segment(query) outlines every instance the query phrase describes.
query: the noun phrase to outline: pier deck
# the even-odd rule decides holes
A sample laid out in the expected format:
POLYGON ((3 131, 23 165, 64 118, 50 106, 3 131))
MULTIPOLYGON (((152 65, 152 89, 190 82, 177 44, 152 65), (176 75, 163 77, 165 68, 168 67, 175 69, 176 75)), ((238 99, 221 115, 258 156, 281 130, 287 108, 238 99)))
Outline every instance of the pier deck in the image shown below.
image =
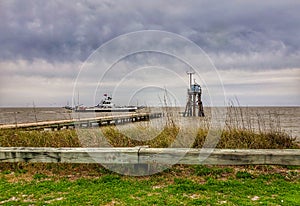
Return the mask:
POLYGON ((136 113, 134 114, 130 114, 114 115, 97 117, 89 118, 75 118, 67 120, 62 120, 48 121, 38 122, 14 124, 0 125, 0 129, 16 129, 41 130, 48 129, 55 130, 66 129, 78 127, 96 127, 108 125, 124 124, 126 123, 142 121, 148 121, 149 119, 158 118, 162 117, 163 113, 136 113))

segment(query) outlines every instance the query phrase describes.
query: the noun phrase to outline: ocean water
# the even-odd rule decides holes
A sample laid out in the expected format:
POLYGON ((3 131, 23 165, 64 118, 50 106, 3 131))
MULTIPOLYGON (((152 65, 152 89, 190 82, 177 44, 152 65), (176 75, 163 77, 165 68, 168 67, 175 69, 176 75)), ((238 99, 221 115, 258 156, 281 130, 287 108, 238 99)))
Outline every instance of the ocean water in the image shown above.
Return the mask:
MULTIPOLYGON (((230 124, 241 127, 249 128, 250 127, 256 130, 275 129, 275 130, 279 128, 294 137, 300 142, 300 107, 236 107, 232 108, 226 108, 227 112, 227 122, 230 122, 230 124)), ((48 108, 31 108, 0 108, 0 125, 6 124, 10 124, 45 121, 52 120, 72 119, 74 116, 71 111, 61 108, 50 107, 48 108)), ((90 117, 92 114, 83 113, 81 114, 75 114, 81 116, 81 118, 90 117)), ((204 108, 206 116, 209 118, 210 116, 210 108, 204 108)), ((105 115, 111 115, 111 113, 97 113, 92 115, 102 116, 105 115)), ((183 111, 184 107, 179 109, 183 111)))

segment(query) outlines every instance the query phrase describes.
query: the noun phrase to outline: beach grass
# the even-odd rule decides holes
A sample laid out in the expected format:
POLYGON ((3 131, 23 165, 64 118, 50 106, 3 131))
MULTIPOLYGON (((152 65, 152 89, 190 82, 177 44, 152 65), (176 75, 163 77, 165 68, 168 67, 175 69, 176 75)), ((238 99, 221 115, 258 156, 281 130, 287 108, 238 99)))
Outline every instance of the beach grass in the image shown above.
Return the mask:
MULTIPOLYGON (((85 143, 88 140, 80 138, 76 130, 44 131, 5 130, 0 130, 0 147, 64 147, 101 146, 101 142, 99 139, 104 138, 112 147, 131 147, 144 145, 148 145, 149 147, 160 148, 169 147, 172 142, 176 139, 180 128, 171 126, 166 127, 161 131, 157 131, 158 135, 153 139, 142 141, 137 139, 133 139, 118 130, 118 128, 114 126, 109 126, 107 127, 84 130, 86 138, 93 138, 89 144, 85 143), (95 132, 97 132, 98 136, 94 136, 95 132)), ((245 149, 291 149, 300 148, 294 138, 283 132, 274 132, 270 131, 264 132, 256 132, 242 129, 223 130, 217 143, 216 148, 245 149)), ((196 134, 193 138, 192 148, 201 148, 205 141, 208 133, 208 129, 198 128, 196 134)), ((126 134, 128 134, 136 132, 136 130, 127 129, 126 134)), ((181 137, 183 142, 185 137, 181 137)), ((184 143, 182 147, 185 147, 184 143)))
MULTIPOLYGON (((207 134, 215 132, 215 136, 218 136, 213 147, 224 149, 291 149, 300 148, 299 144, 296 139, 281 129, 279 115, 275 114, 269 114, 268 119, 263 119, 258 112, 255 120, 248 114, 248 110, 233 106, 228 109, 224 127, 222 131, 215 131, 210 128, 210 117, 199 118, 195 120, 201 123, 196 126, 180 123, 180 117, 178 117, 178 110, 166 107, 164 111, 164 118, 160 119, 156 122, 159 126, 151 124, 147 122, 139 122, 132 124, 134 127, 105 126, 97 128, 50 131, 29 131, 18 129, 0 129, 0 146, 4 147, 100 147, 104 144, 115 147, 130 147, 146 145, 155 148, 178 147, 183 147, 201 148, 207 146, 209 139, 207 134)), ((193 119, 188 120, 193 122, 193 119)))

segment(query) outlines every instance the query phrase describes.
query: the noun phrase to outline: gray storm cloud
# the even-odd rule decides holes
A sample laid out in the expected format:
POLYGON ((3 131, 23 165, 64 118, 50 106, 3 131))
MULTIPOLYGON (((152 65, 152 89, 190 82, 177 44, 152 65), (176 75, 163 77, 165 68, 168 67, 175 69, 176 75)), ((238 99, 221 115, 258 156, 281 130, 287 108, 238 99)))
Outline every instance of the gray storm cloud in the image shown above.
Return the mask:
MULTIPOLYGON (((243 83, 250 76, 257 72, 262 72, 263 78, 257 78, 262 88, 269 88, 264 90, 266 95, 272 93, 272 103, 276 98, 270 90, 273 86, 289 88, 297 88, 300 74, 300 2, 296 0, 277 0, 261 1, 257 0, 201 1, 140 1, 136 0, 98 1, 81 0, 75 1, 43 1, 29 0, 25 1, 1 0, 0 5, 0 72, 1 88, 0 92, 5 98, 1 98, 0 105, 13 105, 20 93, 18 87, 22 87, 26 91, 34 94, 24 96, 24 101, 31 102, 35 96, 40 96, 42 104, 47 104, 48 99, 44 92, 50 90, 49 94, 53 100, 58 88, 62 88, 58 102, 64 102, 63 96, 68 93, 82 63, 102 44, 122 34, 142 30, 161 30, 176 33, 194 42, 206 52, 214 63, 224 78, 225 87, 229 94, 235 94, 248 93, 253 87, 243 83), (281 72, 283 79, 293 78, 287 82, 280 79, 275 71, 281 72), (36 85, 44 85, 35 90, 36 85), (235 80, 229 76, 234 73, 235 80), (22 86, 22 80, 28 84, 22 86), (55 82, 54 86, 49 83, 55 82), (68 86, 62 85, 67 82, 68 86)), ((299 104, 299 93, 294 89, 289 89, 285 95, 290 95, 291 103, 288 99, 283 103, 281 97, 277 97, 279 104, 299 104)), ((138 64, 138 59, 131 58, 138 64)), ((248 99, 254 99, 245 97, 246 105, 248 99)), ((265 104, 263 100, 258 104, 265 104)), ((168 66, 173 66, 172 61, 168 66)), ((258 82, 248 83, 253 85, 258 82)))
MULTIPOLYGON (((292 1, 246 1, 232 0, 227 2, 211 1, 153 1, 149 2, 131 1, 76 1, 72 2, 58 1, 1 1, 0 42, 0 56, 2 60, 23 58, 30 61, 39 58, 52 62, 59 61, 74 61, 79 60, 83 61, 97 48, 103 43, 121 34, 134 31, 148 29, 160 29, 180 34, 194 41, 208 53, 217 54, 215 59, 226 63, 223 57, 225 53, 229 56, 238 54, 242 55, 274 55, 274 60, 281 58, 282 62, 276 62, 281 66, 294 67, 300 63, 295 61, 295 54, 299 57, 300 47, 300 17, 299 13, 300 7, 300 2, 296 0, 292 1)), ((247 63, 241 58, 242 63, 236 62, 239 67, 247 67, 247 63)), ((253 68, 253 63, 251 57, 248 63, 253 68)), ((268 58, 267 61, 273 60, 268 58)))

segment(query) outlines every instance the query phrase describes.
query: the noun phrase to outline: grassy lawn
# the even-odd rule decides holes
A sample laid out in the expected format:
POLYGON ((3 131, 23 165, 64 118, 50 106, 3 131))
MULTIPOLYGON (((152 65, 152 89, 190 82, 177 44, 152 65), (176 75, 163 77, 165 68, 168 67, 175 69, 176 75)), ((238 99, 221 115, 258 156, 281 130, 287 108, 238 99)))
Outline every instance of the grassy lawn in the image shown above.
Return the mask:
POLYGON ((59 167, 47 164, 33 165, 2 165, 0 177, 0 205, 300 205, 300 167, 259 166, 231 167, 199 166, 186 166, 176 165, 166 171, 155 175, 143 177, 131 177, 115 174, 103 168, 93 165, 62 165, 59 167))

